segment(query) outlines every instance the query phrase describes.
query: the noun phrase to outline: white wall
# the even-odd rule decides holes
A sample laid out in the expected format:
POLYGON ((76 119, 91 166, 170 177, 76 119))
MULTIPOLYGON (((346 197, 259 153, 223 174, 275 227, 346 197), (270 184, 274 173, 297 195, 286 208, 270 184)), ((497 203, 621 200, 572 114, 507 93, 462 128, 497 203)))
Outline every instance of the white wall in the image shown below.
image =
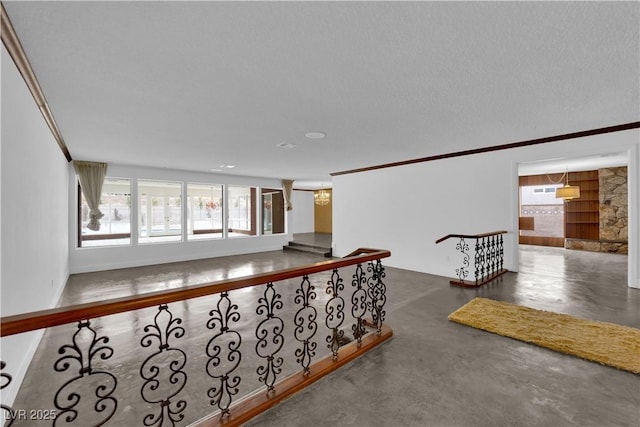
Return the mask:
MULTIPOLYGON (((629 261, 628 275, 629 279, 629 286, 633 287, 640 288, 640 144, 636 143, 636 145, 629 150, 628 185, 629 199, 629 261), (635 254, 635 264, 633 261, 633 254, 635 254), (635 279, 635 283, 631 282, 635 279)), ((636 141, 640 139, 640 135, 636 134, 636 141)))
MULTIPOLYGON (((224 239, 217 239, 121 246, 77 248, 77 215, 70 215, 69 220, 69 267, 71 273, 96 271, 206 258, 268 251, 279 250, 291 239, 291 215, 287 214, 286 234, 247 236, 224 239)), ((205 183, 276 188, 282 188, 280 180, 275 179, 235 176, 152 168, 138 166, 109 164, 106 175, 110 177, 127 178, 132 179, 132 201, 137 200, 137 180, 142 179, 205 183)), ((70 212, 77 212, 77 179, 70 165, 68 185, 70 212)), ((132 203, 131 224, 132 239, 134 243, 137 227, 137 203, 132 203)), ((257 223, 260 224, 261 209, 258 209, 257 223)), ((102 159, 77 159, 100 161, 102 159)))
POLYGON ((294 191, 292 193, 292 199, 293 209, 292 213, 293 219, 292 223, 293 233, 310 233, 314 232, 314 193, 311 191, 294 191))
POLYGON ((392 256, 386 263, 391 266, 450 277, 454 277, 461 257, 455 250, 456 240, 451 239, 438 245, 434 241, 449 233, 472 234, 501 230, 509 231, 505 238, 505 268, 514 271, 518 270, 517 231, 518 206, 517 197, 518 182, 517 171, 519 162, 524 162, 602 154, 624 151, 629 151, 630 235, 629 252, 629 286, 639 287, 638 270, 640 259, 638 245, 638 163, 639 129, 514 149, 446 159, 333 177, 334 198, 333 217, 335 256, 343 256, 358 247, 372 247, 392 250, 392 256))
MULTIPOLYGON (((1 260, 0 287, 2 316, 50 308, 56 305, 68 277, 68 164, 40 113, 31 95, 3 45, 1 61, 2 112, 1 149, 1 260)), ((7 337, 1 339, 0 358, 7 363, 5 372, 13 376, 12 384, 3 391, 2 404, 12 404, 43 331, 31 333, 7 337)))

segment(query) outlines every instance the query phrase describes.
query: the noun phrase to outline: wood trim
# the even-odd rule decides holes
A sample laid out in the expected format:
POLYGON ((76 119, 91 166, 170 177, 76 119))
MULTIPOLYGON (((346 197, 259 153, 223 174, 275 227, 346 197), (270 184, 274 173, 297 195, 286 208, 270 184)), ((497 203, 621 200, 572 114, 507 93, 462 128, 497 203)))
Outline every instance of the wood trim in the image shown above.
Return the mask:
POLYGON ((523 216, 519 217, 519 230, 534 230, 535 228, 535 218, 533 217, 521 217, 523 216))
POLYGON ((557 247, 565 247, 565 237, 534 236, 524 236, 520 235, 519 238, 519 244, 528 245, 542 246, 557 247))
POLYGON ((221 420, 219 412, 201 419, 191 425, 198 427, 239 426, 265 411, 276 405, 280 402, 308 386, 379 345, 385 342, 393 336, 393 330, 384 323, 379 336, 374 332, 368 334, 363 337, 361 347, 354 341, 340 348, 337 360, 333 360, 333 354, 326 355, 310 366, 311 372, 305 376, 300 372, 292 374, 276 384, 275 389, 272 393, 267 394, 264 388, 256 391, 231 406, 231 415, 221 420))
POLYGON ((257 189, 254 187, 250 187, 251 210, 250 215, 250 225, 251 223, 250 235, 257 235, 257 212, 258 208, 257 199, 257 189))
POLYGON ((549 174, 519 176, 519 186, 548 186, 558 184, 566 184, 566 173, 551 173, 549 174))
POLYGON ((78 248, 82 247, 82 225, 81 221, 82 217, 81 194, 81 187, 78 180, 77 187, 77 246, 78 248))
POLYGON ((112 234, 104 234, 90 235, 86 235, 82 236, 82 241, 103 240, 104 240, 128 238, 132 237, 130 233, 116 233, 112 234))
POLYGON ((451 280, 449 284, 456 286, 468 288, 476 288, 484 285, 501 276, 509 271, 508 269, 500 269, 496 273, 485 276, 481 279, 477 283, 469 281, 464 281, 451 280))
POLYGON ((53 136, 67 161, 71 162, 72 158, 62 136, 33 70, 29 61, 9 18, 3 4, 0 3, 1 9, 1 28, 0 33, 2 41, 15 64, 20 74, 24 80, 53 136))
POLYGON ((540 144, 603 134, 633 129, 640 128, 640 121, 618 125, 565 134, 523 141, 499 145, 495 145, 486 147, 443 154, 402 161, 343 171, 330 173, 331 176, 336 176, 363 172, 386 168, 408 165, 418 163, 470 155, 523 147, 540 144))
POLYGON ((69 323, 94 318, 190 299, 283 280, 368 262, 391 256, 390 250, 378 250, 363 255, 346 258, 323 261, 312 264, 271 272, 212 282, 171 290, 165 290, 96 302, 75 305, 4 317, 0 318, 0 337, 12 335, 69 323))
MULTIPOLYGON (((222 234, 223 230, 224 229, 200 229, 196 230, 193 230, 193 234, 195 235, 206 234, 222 234)), ((233 230, 229 230, 230 232, 233 230)))
POLYGON ((486 237, 494 235, 507 234, 508 232, 504 230, 500 230, 502 231, 498 231, 485 233, 473 235, 459 234, 450 234, 442 237, 434 242, 437 244, 450 238, 479 238, 486 237))
POLYGON ((228 229, 229 234, 230 233, 234 233, 247 235, 251 236, 255 235, 255 232, 253 230, 241 229, 231 229, 232 228, 228 229))

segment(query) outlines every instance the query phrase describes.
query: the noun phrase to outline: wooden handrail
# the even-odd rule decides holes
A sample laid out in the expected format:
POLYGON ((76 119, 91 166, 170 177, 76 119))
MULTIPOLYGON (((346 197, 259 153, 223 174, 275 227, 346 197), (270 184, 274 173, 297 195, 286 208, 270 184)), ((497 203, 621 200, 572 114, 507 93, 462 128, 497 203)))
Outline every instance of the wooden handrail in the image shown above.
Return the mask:
POLYGON ((438 244, 450 238, 479 238, 486 237, 494 235, 507 234, 508 232, 509 231, 502 230, 501 231, 497 231, 479 234, 474 235, 460 234, 449 234, 440 238, 434 242, 438 244))
POLYGON ((347 258, 355 256, 357 256, 365 254, 369 254, 374 253, 379 251, 379 249, 367 248, 359 248, 354 251, 343 257, 343 258, 347 258))
POLYGON ((352 252, 361 254, 338 259, 329 260, 287 269, 206 283, 175 290, 166 290, 151 292, 139 295, 111 299, 106 301, 80 304, 9 316, 0 318, 0 337, 12 335, 60 325, 159 305, 189 299, 240 289, 293 278, 362 263, 391 256, 391 251, 362 248, 352 252))

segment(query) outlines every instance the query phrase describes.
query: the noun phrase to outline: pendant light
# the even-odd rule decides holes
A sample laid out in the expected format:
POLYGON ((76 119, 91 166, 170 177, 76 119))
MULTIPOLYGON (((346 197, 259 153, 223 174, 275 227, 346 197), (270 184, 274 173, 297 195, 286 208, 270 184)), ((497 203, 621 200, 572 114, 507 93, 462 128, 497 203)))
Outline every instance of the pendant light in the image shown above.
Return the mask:
POLYGON ((566 202, 570 202, 573 199, 580 197, 580 186, 573 186, 569 185, 568 178, 568 172, 565 172, 566 182, 564 186, 557 188, 555 193, 556 197, 565 200, 566 202))

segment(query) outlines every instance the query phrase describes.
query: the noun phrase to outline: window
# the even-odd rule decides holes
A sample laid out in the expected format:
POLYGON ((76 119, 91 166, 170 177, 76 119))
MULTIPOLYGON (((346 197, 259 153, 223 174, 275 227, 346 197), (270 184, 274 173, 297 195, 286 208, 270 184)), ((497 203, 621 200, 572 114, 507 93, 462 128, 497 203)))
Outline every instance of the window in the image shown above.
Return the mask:
POLYGON ((139 180, 138 185, 139 202, 138 223, 139 243, 182 241, 182 184, 178 182, 168 182, 139 180))
POLYGON ((256 235, 256 187, 246 187, 230 186, 228 190, 228 201, 229 205, 228 212, 228 219, 229 237, 236 237, 244 235, 256 235))
POLYGON ((541 196, 545 198, 540 200, 544 200, 542 203, 546 204, 553 203, 556 201, 550 202, 551 199, 555 199, 555 192, 557 187, 562 187, 562 184, 556 184, 542 187, 534 187, 528 186, 523 194, 527 197, 533 195, 541 196), (551 198, 548 197, 551 192, 552 194, 551 198))
POLYGON ((263 188, 261 192, 262 194, 262 234, 281 234, 285 232, 285 207, 283 191, 279 189, 275 189, 263 188))
POLYGON ((103 191, 99 206, 104 215, 99 231, 86 229, 89 222, 89 208, 80 191, 78 210, 78 247, 86 247, 192 241, 198 240, 232 238, 247 236, 282 234, 286 232, 286 211, 283 188, 262 188, 251 186, 228 186, 220 184, 138 179, 135 199, 131 198, 133 179, 106 177, 103 186, 103 191), (131 238, 132 226, 137 233, 136 240, 131 238))
POLYGON ((223 237, 223 189, 222 185, 210 184, 199 184, 189 183, 187 187, 187 199, 188 219, 187 228, 188 232, 187 236, 188 240, 193 240, 211 238, 219 238, 223 237))
POLYGON ((130 245, 130 230, 131 196, 130 192, 131 186, 129 179, 125 179, 106 177, 103 185, 99 208, 104 215, 100 220, 101 225, 99 230, 91 230, 86 227, 89 222, 89 207, 79 186, 79 247, 87 247, 121 245, 130 245))

